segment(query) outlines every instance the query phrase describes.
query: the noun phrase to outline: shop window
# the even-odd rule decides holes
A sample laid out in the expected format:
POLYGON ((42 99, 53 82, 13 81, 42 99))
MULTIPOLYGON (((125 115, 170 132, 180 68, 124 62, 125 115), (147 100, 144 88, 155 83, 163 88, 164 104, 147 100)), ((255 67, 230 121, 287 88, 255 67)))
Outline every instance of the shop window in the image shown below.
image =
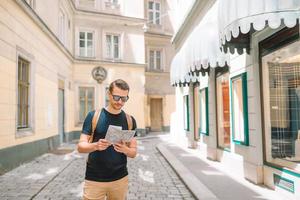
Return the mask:
POLYGON ((217 73, 216 74, 216 86, 217 106, 217 123, 218 143, 218 147, 226 149, 230 149, 231 142, 230 131, 230 114, 229 93, 229 73, 227 69, 227 72, 217 73))
POLYGON ((232 133, 233 141, 238 144, 247 145, 248 147, 249 143, 249 138, 248 117, 248 103, 247 98, 248 100, 247 91, 247 75, 248 74, 244 73, 235 77, 231 78, 231 109, 232 129, 232 133))
POLYGON ((94 99, 94 87, 79 87, 79 121, 82 122, 83 122, 85 118, 88 113, 89 112, 93 110, 95 106, 94 99))
POLYGON ((188 131, 190 130, 190 126, 189 111, 189 95, 185 95, 184 98, 184 128, 187 132, 188 131))
POLYGON ((199 93, 199 116, 200 114, 199 121, 199 133, 207 135, 209 134, 208 127, 209 129, 208 118, 208 89, 207 87, 205 88, 200 90, 199 93))
POLYGON ((295 28, 289 29, 284 29, 280 31, 268 38, 260 44, 261 60, 261 66, 263 103, 265 138, 265 150, 267 162, 272 163, 278 166, 286 167, 299 170, 300 164, 300 55, 299 26, 295 26, 295 28), (271 49, 269 44, 273 44, 271 49), (276 41, 282 41, 279 43, 276 41))

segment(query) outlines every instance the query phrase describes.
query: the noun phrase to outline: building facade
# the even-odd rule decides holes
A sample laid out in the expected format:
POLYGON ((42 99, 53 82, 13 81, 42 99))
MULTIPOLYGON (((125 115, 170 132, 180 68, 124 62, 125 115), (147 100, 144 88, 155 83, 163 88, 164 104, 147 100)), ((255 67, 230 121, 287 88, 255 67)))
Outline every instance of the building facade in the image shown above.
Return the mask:
POLYGON ((181 128, 180 134, 183 138, 187 138, 189 146, 198 149, 200 153, 209 159, 219 161, 227 168, 239 175, 256 184, 263 184, 293 199, 298 199, 300 195, 299 124, 299 105, 300 101, 298 93, 300 72, 298 64, 299 56, 299 31, 300 3, 293 1, 246 1, 241 4, 235 1, 195 1, 181 26, 175 34, 173 41, 177 53, 172 63, 171 74, 171 80, 176 89, 176 110, 178 117, 182 119, 182 125, 175 125, 181 128), (213 27, 214 22, 220 26, 213 27), (213 41, 220 41, 217 45, 213 41))
MULTIPOLYGON (((121 78, 128 82, 130 86, 130 100, 126 103, 124 110, 135 117, 137 121, 139 135, 145 135, 149 119, 147 108, 149 98, 146 94, 147 82, 145 72, 148 66, 146 62, 146 45, 147 41, 143 27, 149 22, 145 17, 145 2, 141 0, 125 1, 97 0, 5 0, 0 2, 1 16, 0 48, 1 80, 0 88, 3 95, 0 99, 1 112, 0 149, 0 157, 9 159, 1 159, 0 168, 1 173, 33 158, 66 142, 79 138, 83 120, 89 111, 106 106, 108 102, 106 95, 109 83, 116 79, 121 78)), ((170 45, 164 39, 164 45, 158 47, 164 50, 164 64, 160 64, 167 70, 173 53, 167 49, 170 45)), ((165 113, 161 114, 166 121, 161 126, 168 126, 167 117, 172 110, 167 104, 162 106, 165 113)), ((169 80, 167 73, 160 71, 157 75, 169 80)), ((163 98, 168 102, 170 91, 158 97, 163 98)), ((161 35, 169 35, 169 30, 162 29, 161 35)))

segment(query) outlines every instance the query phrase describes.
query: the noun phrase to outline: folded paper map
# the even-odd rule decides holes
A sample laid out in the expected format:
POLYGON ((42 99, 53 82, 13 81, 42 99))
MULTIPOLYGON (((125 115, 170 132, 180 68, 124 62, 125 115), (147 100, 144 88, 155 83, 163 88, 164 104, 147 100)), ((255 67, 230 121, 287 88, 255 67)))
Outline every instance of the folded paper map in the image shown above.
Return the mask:
POLYGON ((118 126, 109 125, 105 138, 107 141, 113 144, 121 141, 128 142, 134 137, 135 133, 135 131, 131 130, 122 130, 122 127, 118 126))

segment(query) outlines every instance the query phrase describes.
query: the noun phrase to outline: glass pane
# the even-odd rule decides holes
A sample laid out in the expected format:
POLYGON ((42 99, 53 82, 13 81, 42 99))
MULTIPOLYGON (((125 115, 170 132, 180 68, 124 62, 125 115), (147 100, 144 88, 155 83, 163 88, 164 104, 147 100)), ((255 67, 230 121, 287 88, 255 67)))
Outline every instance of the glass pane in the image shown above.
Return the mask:
POLYGON ((111 41, 111 36, 110 35, 106 35, 106 46, 107 50, 106 48, 107 57, 111 57, 111 44, 112 46, 111 41))
POLYGON ((80 40, 80 47, 85 47, 85 41, 84 40, 80 40))
POLYGON ((93 48, 88 48, 87 51, 87 55, 88 57, 92 57, 93 55, 93 48))
POLYGON ((119 43, 119 36, 114 36, 114 43, 117 44, 119 43))
POLYGON ((158 12, 160 9, 160 3, 155 3, 155 8, 158 12))
POLYGON ((93 33, 87 33, 87 39, 89 40, 93 40, 93 33))
POLYGON ((80 101, 80 108, 79 115, 79 119, 82 123, 84 120, 86 115, 85 112, 85 102, 84 101, 80 101))
POLYGON ((218 129, 218 143, 220 147, 225 148, 230 148, 230 120, 229 99, 229 72, 217 77, 217 117, 218 125, 217 123, 218 129))
POLYGON ((160 13, 156 12, 155 18, 155 22, 156 24, 160 24, 160 13))
POLYGON ((206 127, 206 99, 205 89, 202 89, 200 92, 200 129, 201 133, 206 133, 207 130, 206 127))
POLYGON ((119 58, 119 47, 120 46, 116 45, 114 47, 114 58, 119 58))
POLYGON ((87 41, 87 46, 88 48, 92 48, 93 46, 93 42, 91 41, 87 41))
POLYGON ((84 41, 85 37, 85 32, 80 32, 80 39, 83 39, 84 41))
POLYGON ((79 51, 80 55, 81 56, 85 56, 85 48, 80 48, 80 53, 79 51))
POLYGON ((263 64, 266 70, 264 72, 264 77, 267 81, 264 90, 264 94, 269 94, 266 97, 265 108, 269 110, 269 116, 266 116, 271 126, 266 137, 266 139, 270 145, 268 151, 268 158, 277 158, 300 163, 300 57, 299 42, 296 42, 288 46, 278 50, 264 57, 263 58, 263 64), (285 55, 280 57, 277 55, 285 55))
POLYGON ((150 69, 154 69, 154 51, 150 51, 150 56, 149 61, 150 69))
POLYGON ((242 82, 242 78, 240 77, 232 82, 233 102, 233 112, 234 128, 233 126, 234 132, 234 136, 235 140, 244 142, 245 138, 244 137, 245 135, 244 130, 244 126, 243 103, 242 82))
POLYGON ((156 69, 160 70, 161 68, 161 52, 160 51, 156 51, 156 69))
POLYGON ((154 2, 149 1, 148 6, 149 9, 153 9, 154 2))
POLYGON ((94 88, 89 88, 88 91, 88 99, 89 99, 93 100, 94 98, 94 88))
POLYGON ((150 11, 149 14, 149 19, 148 19, 152 24, 153 22, 153 12, 150 11))

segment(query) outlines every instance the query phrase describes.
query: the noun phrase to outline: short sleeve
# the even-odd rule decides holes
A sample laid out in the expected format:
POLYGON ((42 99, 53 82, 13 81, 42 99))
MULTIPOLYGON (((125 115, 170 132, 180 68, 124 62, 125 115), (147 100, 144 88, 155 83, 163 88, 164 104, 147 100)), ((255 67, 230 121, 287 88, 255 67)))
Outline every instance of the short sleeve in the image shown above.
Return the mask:
POLYGON ((88 113, 84 121, 82 129, 82 133, 87 135, 91 135, 92 129, 92 119, 95 112, 96 111, 92 111, 88 113))

